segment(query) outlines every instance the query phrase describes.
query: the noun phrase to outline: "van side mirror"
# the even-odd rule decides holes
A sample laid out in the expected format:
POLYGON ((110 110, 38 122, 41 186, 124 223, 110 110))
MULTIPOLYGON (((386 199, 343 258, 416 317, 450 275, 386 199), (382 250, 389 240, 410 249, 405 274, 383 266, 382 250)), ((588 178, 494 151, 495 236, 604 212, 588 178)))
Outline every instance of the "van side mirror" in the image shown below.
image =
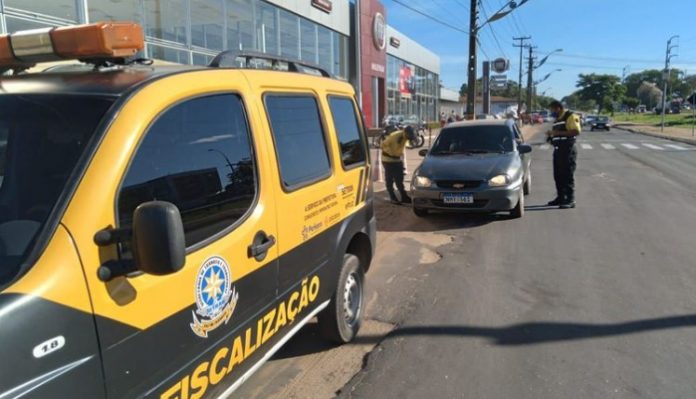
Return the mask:
POLYGON ((418 154, 420 155, 418 156, 425 157, 427 155, 428 151, 428 149, 421 149, 422 150, 419 150, 418 154))
POLYGON ((132 248, 134 264, 136 270, 149 274, 161 276, 176 273, 185 265, 185 238, 183 224, 179 210, 174 204, 162 201, 153 201, 139 205, 134 212, 132 232, 132 248))
POLYGON ((530 145, 524 144, 520 144, 517 148, 519 153, 522 154, 527 154, 532 152, 532 148, 530 145))

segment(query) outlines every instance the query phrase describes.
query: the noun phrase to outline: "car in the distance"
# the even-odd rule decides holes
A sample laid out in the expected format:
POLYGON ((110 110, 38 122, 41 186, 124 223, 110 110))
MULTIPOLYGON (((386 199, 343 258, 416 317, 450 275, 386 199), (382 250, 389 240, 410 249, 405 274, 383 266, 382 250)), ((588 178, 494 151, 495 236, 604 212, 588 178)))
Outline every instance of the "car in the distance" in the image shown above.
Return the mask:
POLYGON ((521 218, 524 213, 524 196, 530 192, 531 184, 530 164, 532 147, 524 143, 524 139, 513 120, 485 120, 459 122, 451 124, 444 128, 430 150, 422 150, 419 154, 425 158, 414 174, 411 185, 414 213, 421 218, 431 211, 488 213, 501 212, 509 212, 513 218, 521 218))
POLYGON ((382 122, 383 126, 398 125, 403 124, 406 118, 402 115, 386 115, 383 120, 382 122))
POLYGON ((610 131, 611 127, 611 122, 609 118, 605 116, 600 116, 591 122, 591 131, 599 130, 603 130, 610 131))
POLYGON ((591 126, 592 124, 598 117, 597 115, 586 115, 583 121, 583 125, 586 126, 591 126))

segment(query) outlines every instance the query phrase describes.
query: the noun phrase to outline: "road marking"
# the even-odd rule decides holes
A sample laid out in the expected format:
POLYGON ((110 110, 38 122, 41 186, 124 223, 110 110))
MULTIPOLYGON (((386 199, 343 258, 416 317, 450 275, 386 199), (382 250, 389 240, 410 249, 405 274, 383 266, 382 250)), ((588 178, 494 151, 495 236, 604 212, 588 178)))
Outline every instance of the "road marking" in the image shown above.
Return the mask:
POLYGON ((641 148, 635 145, 626 143, 622 143, 621 145, 626 148, 633 150, 641 148))
POLYGON ((605 143, 603 143, 601 144, 603 148, 609 150, 613 150, 617 148, 614 145, 605 143))
POLYGON ((546 150, 550 149, 551 146, 548 144, 544 144, 540 146, 541 151, 542 150, 546 150))
POLYGON ((664 144, 664 146, 675 150, 684 151, 689 149, 686 148, 678 145, 670 144, 664 144))
POLYGON ((581 144, 582 149, 590 150, 593 149, 592 145, 588 144, 581 144))
POLYGON ((641 143, 646 147, 655 150, 659 150, 661 151, 665 149, 661 147, 653 144, 647 143, 641 143))

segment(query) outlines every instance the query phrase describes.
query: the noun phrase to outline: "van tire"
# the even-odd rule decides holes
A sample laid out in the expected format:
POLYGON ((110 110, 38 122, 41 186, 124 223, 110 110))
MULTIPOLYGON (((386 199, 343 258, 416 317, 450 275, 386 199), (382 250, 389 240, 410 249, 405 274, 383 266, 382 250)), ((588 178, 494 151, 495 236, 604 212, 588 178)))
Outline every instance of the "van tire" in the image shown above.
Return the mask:
POLYGON ((352 254, 346 254, 343 259, 343 263, 340 270, 336 292, 332 295, 329 307, 319 314, 318 319, 319 329, 323 338, 342 344, 348 343, 354 339, 360 329, 363 311, 364 291, 364 273, 358 257, 352 254))

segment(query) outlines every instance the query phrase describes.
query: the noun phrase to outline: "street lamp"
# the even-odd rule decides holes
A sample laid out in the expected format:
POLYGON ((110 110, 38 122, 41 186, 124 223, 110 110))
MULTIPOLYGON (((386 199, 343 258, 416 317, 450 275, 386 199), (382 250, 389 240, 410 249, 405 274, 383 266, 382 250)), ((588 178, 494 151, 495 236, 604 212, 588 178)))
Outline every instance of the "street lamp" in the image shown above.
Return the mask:
POLYGON ((233 165, 230 161, 228 157, 221 151, 216 149, 209 149, 206 151, 211 152, 215 152, 220 154, 225 160, 228 166, 229 167, 230 167, 231 172, 234 172, 235 170, 233 165))
POLYGON ((562 71, 562 69, 555 69, 547 74, 540 80, 534 82, 534 84, 535 86, 547 80, 553 73, 562 71))
POLYGON ((468 118, 473 119, 475 112, 476 82, 477 68, 477 53, 478 32, 486 25, 501 19, 530 0, 509 1, 499 10, 491 16, 482 24, 478 26, 478 8, 480 0, 471 0, 470 9, 469 42, 468 75, 468 85, 466 110, 468 118))
POLYGON ((551 55, 563 51, 563 49, 559 48, 549 53, 543 58, 539 61, 539 62, 535 67, 535 69, 541 67, 548 59, 551 55))

